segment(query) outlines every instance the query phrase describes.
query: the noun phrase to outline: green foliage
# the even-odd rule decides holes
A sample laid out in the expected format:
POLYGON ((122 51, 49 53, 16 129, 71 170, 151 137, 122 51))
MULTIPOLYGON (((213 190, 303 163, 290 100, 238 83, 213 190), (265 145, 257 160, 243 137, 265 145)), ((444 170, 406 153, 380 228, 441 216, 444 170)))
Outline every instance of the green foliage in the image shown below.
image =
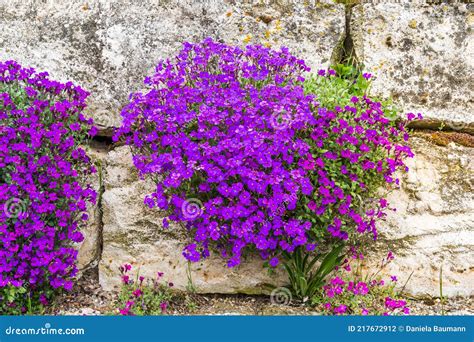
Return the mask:
POLYGON ((162 281, 163 273, 158 273, 156 278, 150 279, 146 279, 139 275, 139 271, 136 272, 135 280, 130 278, 131 265, 125 264, 120 269, 122 273, 122 287, 118 297, 117 305, 120 315, 161 315, 166 313, 169 303, 173 298, 173 294, 171 290, 173 283, 162 281))
MULTIPOLYGON (((336 73, 336 77, 321 77, 315 74, 306 79, 304 85, 305 92, 308 94, 316 94, 321 107, 333 109, 337 106, 343 107, 350 104, 350 100, 352 96, 361 97, 365 95, 370 95, 370 90, 371 84, 370 77, 363 77, 369 75, 359 72, 357 68, 350 65, 339 64, 332 67, 336 73)), ((374 96, 371 96, 371 99, 381 103, 386 117, 393 120, 398 118, 399 109, 396 107, 391 99, 385 99, 374 96)))
MULTIPOLYGON (((345 306, 347 310, 342 314, 357 315, 387 315, 389 311, 385 304, 386 297, 396 300, 400 300, 394 283, 383 285, 379 285, 369 286, 369 290, 367 294, 364 295, 356 294, 345 289, 341 295, 332 298, 328 298, 323 295, 319 295, 312 298, 313 305, 319 305, 323 302, 323 309, 326 314, 334 314, 333 310, 338 307, 345 306)), ((401 314, 400 310, 395 314, 401 314)))
POLYGON ((131 285, 124 285, 121 290, 119 297, 119 306, 126 306, 130 301, 134 301, 134 304, 131 308, 130 313, 134 315, 161 315, 165 313, 167 304, 173 297, 171 293, 167 287, 163 285, 151 284, 140 286, 142 293, 139 297, 134 296, 133 293, 137 289, 131 285))
POLYGON ((46 298, 52 297, 52 293, 47 296, 30 291, 25 287, 5 286, 7 287, 0 288, 0 315, 19 315, 26 314, 30 315, 39 314, 43 314, 45 309, 44 305, 41 303, 40 296, 42 296, 42 300, 46 305, 46 298))
MULTIPOLYGON (((315 74, 306 79, 304 83, 304 89, 306 94, 315 94, 320 108, 326 108, 337 113, 337 118, 332 126, 325 130, 329 137, 322 148, 316 146, 312 140, 306 140, 311 146, 312 157, 316 159, 329 150, 339 155, 343 149, 348 149, 354 153, 358 153, 357 146, 344 145, 338 144, 339 133, 335 133, 331 130, 337 127, 339 120, 345 120, 349 126, 361 126, 365 129, 379 130, 377 126, 370 126, 362 121, 356 121, 355 116, 352 112, 344 110, 344 106, 354 106, 360 111, 365 110, 360 101, 356 103, 350 102, 353 97, 362 98, 369 95, 371 75, 359 72, 354 66, 340 64, 333 67, 336 75, 328 76, 327 71, 325 76, 315 74)), ((353 163, 346 159, 339 158, 335 160, 325 160, 326 171, 333 182, 347 194, 352 195, 352 208, 364 215, 364 211, 377 207, 376 199, 380 198, 380 189, 385 188, 387 183, 383 174, 374 169, 363 169, 360 163, 353 163), (349 174, 357 175, 357 183, 350 179, 349 174), (340 172, 343 167, 348 170, 347 175, 340 172), (361 182, 364 186, 358 186, 361 182)), ((326 232, 318 227, 327 227, 338 214, 336 206, 331 206, 321 215, 315 216, 303 198, 300 204, 301 211, 298 216, 299 219, 311 221, 316 229, 312 229, 313 238, 317 241, 325 240, 327 236, 326 232)), ((380 102, 384 117, 391 121, 392 126, 397 126, 397 110, 390 100, 383 100, 375 97, 371 97, 372 102, 380 102)), ((376 163, 387 158, 387 151, 380 146, 370 145, 370 152, 365 155, 366 160, 376 163)), ((311 180, 313 184, 318 184, 318 174, 315 173, 311 180)), ((394 143, 403 141, 401 136, 392 138, 394 143)), ((348 226, 351 222, 342 222, 348 226)))
POLYGON ((305 301, 313 297, 320 289, 324 285, 326 278, 340 263, 344 257, 340 255, 343 249, 343 244, 336 246, 327 254, 318 254, 312 257, 308 252, 302 251, 301 247, 296 248, 292 254, 286 252, 284 255, 286 259, 284 266, 288 274, 290 283, 290 289, 294 297, 305 301), (322 261, 317 268, 315 267, 317 262, 322 257, 324 257, 322 261))

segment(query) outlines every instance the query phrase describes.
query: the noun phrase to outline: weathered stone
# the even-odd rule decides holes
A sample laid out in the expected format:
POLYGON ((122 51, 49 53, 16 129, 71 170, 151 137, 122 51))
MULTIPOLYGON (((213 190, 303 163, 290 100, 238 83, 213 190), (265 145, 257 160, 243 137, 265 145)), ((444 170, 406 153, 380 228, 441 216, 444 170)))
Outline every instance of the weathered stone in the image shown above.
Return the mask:
POLYGON ((241 2, 213 1, 143 1, 119 0, 115 1, 95 0, 84 3, 72 1, 49 1, 0 0, 0 26, 2 33, 0 37, 0 60, 15 59, 22 64, 49 71, 54 79, 73 80, 91 92, 88 111, 95 120, 103 135, 111 135, 111 127, 120 125, 120 108, 127 102, 129 93, 140 90, 145 75, 151 74, 158 60, 173 57, 185 41, 199 41, 208 36, 232 44, 242 44, 246 42, 263 43, 277 46, 286 45, 295 54, 307 60, 308 64, 314 67, 327 64, 332 50, 344 28, 344 7, 329 0, 318 3, 310 2, 306 4, 289 1, 268 2, 264 1, 241 2))
MULTIPOLYGON (((449 129, 474 132, 474 38, 472 28, 474 21, 474 15, 472 3, 433 4, 403 0, 395 2, 365 2, 352 8, 353 20, 351 24, 351 32, 354 36, 356 54, 363 59, 365 67, 376 76, 372 91, 387 96, 391 96, 402 106, 404 111, 420 112, 431 121, 444 122, 449 129)), ((417 126, 424 125, 420 121, 417 126)))
POLYGON ((89 217, 87 224, 81 231, 84 237, 84 239, 78 246, 77 266, 80 272, 82 272, 97 266, 100 259, 100 228, 101 224, 100 222, 101 216, 99 207, 95 206, 89 206, 87 210, 89 217))
MULTIPOLYGON (((412 146, 417 157, 408 161, 410 172, 402 178, 402 188, 389 194, 388 199, 397 210, 389 215, 386 223, 380 225, 380 240, 376 246, 380 256, 391 248, 398 257, 389 267, 388 273, 398 274, 402 282, 414 273, 406 287, 407 291, 418 294, 438 295, 439 291, 439 271, 443 264, 444 295, 474 295, 471 285, 474 278, 474 163, 474 149, 451 144, 447 147, 437 147, 420 138, 412 138, 412 146)), ((161 225, 163 214, 143 205, 143 196, 153 191, 153 184, 139 180, 133 167, 129 161, 131 157, 127 147, 121 147, 109 153, 107 160, 106 190, 103 196, 104 218, 104 247, 100 269, 100 281, 104 288, 111 289, 120 282, 118 268, 123 263, 131 262, 140 267, 141 273, 152 277, 158 271, 166 273, 168 279, 183 289, 188 285, 187 264, 181 254, 186 239, 179 227, 173 226, 166 230, 161 225)), ((236 292, 257 293, 264 290, 264 283, 285 284, 284 274, 269 278, 257 259, 244 262, 239 268, 231 270, 226 268, 223 260, 217 256, 203 262, 191 265, 193 282, 200 292, 232 293, 236 292)), ((370 260, 378 260, 376 255, 370 260)))
MULTIPOLYGON (((140 274, 149 277, 156 277, 156 272, 164 272, 166 279, 174 283, 177 289, 185 289, 189 284, 187 270, 189 265, 182 255, 182 251, 186 243, 186 238, 181 227, 171 225, 167 230, 162 227, 164 213, 156 209, 149 209, 143 202, 144 196, 152 192, 154 187, 151 182, 139 180, 131 160, 131 155, 128 147, 120 147, 108 153, 106 161, 105 191, 103 195, 103 248, 99 271, 100 283, 104 289, 110 290, 120 283, 119 265, 131 263, 140 269, 140 274)), ((280 284, 284 279, 281 273, 269 277, 260 258, 250 258, 234 269, 227 268, 225 260, 217 256, 211 256, 208 260, 191 265, 192 283, 198 292, 211 293, 261 293, 269 290, 264 284, 280 284)))
POLYGON ((102 188, 102 175, 104 171, 102 166, 102 162, 106 154, 105 148, 99 144, 92 142, 93 143, 86 147, 86 152, 96 166, 97 172, 89 177, 88 182, 98 194, 96 206, 89 203, 87 213, 89 217, 87 224, 81 231, 84 235, 84 239, 78 246, 78 254, 77 261, 78 269, 82 272, 97 266, 101 256, 101 241, 102 219, 102 210, 100 205, 102 188))
POLYGON ((389 194, 388 200, 398 211, 390 213, 385 224, 380 224, 380 240, 376 247, 380 253, 379 258, 391 248, 397 256, 388 269, 390 273, 399 275, 402 283, 414 272, 406 287, 407 292, 418 294, 440 295, 440 286, 439 279, 441 266, 443 277, 443 294, 451 296, 460 295, 474 295, 473 285, 474 281, 474 149, 452 144, 446 147, 436 146, 420 138, 413 138, 411 143, 416 157, 408 161, 409 171, 403 178, 401 189, 389 194))

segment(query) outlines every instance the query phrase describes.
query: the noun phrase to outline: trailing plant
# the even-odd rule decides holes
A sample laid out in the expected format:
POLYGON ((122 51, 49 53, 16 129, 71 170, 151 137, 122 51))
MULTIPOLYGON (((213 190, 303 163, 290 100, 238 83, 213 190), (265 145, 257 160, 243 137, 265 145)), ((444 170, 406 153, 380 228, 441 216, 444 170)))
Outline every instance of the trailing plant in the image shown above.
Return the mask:
POLYGON ((83 116, 87 92, 70 82, 64 84, 49 79, 47 73, 36 73, 34 69, 22 67, 14 61, 0 62, 0 314, 9 314, 40 312, 42 306, 47 305, 53 293, 62 289, 71 290, 77 270, 75 263, 77 254, 74 244, 84 240, 80 230, 88 218, 86 211, 87 202, 95 203, 96 194, 86 181, 86 176, 96 171, 81 146, 88 138, 96 133, 92 120, 83 116))
MULTIPOLYGON (((363 234, 377 236, 376 221, 383 218, 388 207, 387 201, 376 194, 369 185, 397 186, 398 180, 393 174, 398 170, 406 170, 404 159, 413 155, 406 143, 405 121, 395 121, 385 115, 382 104, 363 94, 367 77, 358 78, 357 87, 343 75, 338 76, 336 70, 320 71, 318 75, 305 82, 303 75, 310 69, 285 48, 274 50, 256 45, 248 45, 243 49, 219 43, 209 38, 200 43, 184 43, 182 51, 173 59, 159 62, 153 75, 145 79, 147 92, 131 94, 130 102, 122 111, 123 122, 113 138, 117 141, 121 139, 132 148, 134 163, 141 176, 153 179, 158 188, 143 201, 150 207, 157 207, 169 213, 162 224, 167 229, 172 221, 180 223, 194 240, 185 247, 183 254, 188 260, 195 262, 209 256, 211 247, 227 259, 229 268, 238 265, 246 251, 258 251, 271 267, 277 266, 284 253, 292 254, 296 249, 314 251, 317 243, 332 244, 363 234), (326 94, 320 89, 333 86, 326 94)), ((415 119, 415 115, 409 114, 407 120, 415 119)))
POLYGON ((318 187, 317 195, 312 198, 303 198, 303 210, 298 213, 298 217, 305 218, 313 223, 312 233, 320 240, 325 238, 326 232, 320 227, 327 227, 332 236, 346 240, 351 236, 358 239, 354 232, 362 233, 370 232, 375 240, 377 236, 376 222, 385 217, 389 204, 381 195, 379 188, 393 188, 398 186, 399 180, 393 175, 396 170, 409 171, 402 160, 413 155, 406 142, 409 136, 405 128, 406 121, 422 117, 409 113, 406 120, 395 120, 394 114, 381 103, 368 97, 371 75, 366 73, 358 75, 353 67, 339 65, 334 69, 320 70, 304 82, 306 93, 315 95, 322 109, 318 109, 318 126, 307 141, 312 154, 310 159, 314 172, 310 175, 311 183, 318 187))

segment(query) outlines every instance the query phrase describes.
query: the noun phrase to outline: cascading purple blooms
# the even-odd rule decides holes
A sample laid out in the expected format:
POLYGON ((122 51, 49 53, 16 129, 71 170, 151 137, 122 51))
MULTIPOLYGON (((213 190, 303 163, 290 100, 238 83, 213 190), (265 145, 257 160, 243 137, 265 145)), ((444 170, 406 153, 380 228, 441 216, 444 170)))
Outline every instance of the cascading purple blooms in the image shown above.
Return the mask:
POLYGON ((49 79, 47 73, 37 73, 31 68, 24 68, 14 61, 0 62, 0 288, 11 286, 33 289, 56 288, 71 289, 73 283, 71 279, 77 272, 75 263, 77 252, 72 244, 84 240, 79 228, 87 221, 86 202, 95 203, 96 193, 85 181, 85 176, 96 171, 84 150, 79 146, 88 135, 95 135, 96 129, 92 126, 92 120, 84 117, 82 113, 88 93, 70 82, 64 84, 49 79))
MULTIPOLYGON (((389 207, 387 200, 369 192, 368 188, 377 188, 377 186, 394 187, 399 186, 399 179, 394 175, 397 170, 408 171, 403 160, 413 157, 412 150, 404 143, 410 138, 405 129, 406 122, 416 118, 421 119, 421 115, 408 114, 407 120, 396 123, 385 117, 381 104, 372 100, 365 95, 360 97, 352 96, 350 105, 336 106, 333 111, 319 107, 316 118, 316 124, 306 141, 311 147, 306 159, 299 165, 311 171, 311 182, 317 189, 312 196, 300 198, 304 205, 299 215, 317 225, 322 223, 331 236, 346 240, 353 229, 359 233, 371 233, 376 240, 377 234, 376 223, 384 218, 389 207)), ((330 72, 318 77, 333 77, 330 72)))
MULTIPOLYGON (((278 51, 260 46, 250 45, 243 49, 218 43, 209 38, 198 44, 185 43, 182 50, 174 60, 161 61, 157 66, 154 75, 145 79, 145 84, 151 89, 145 93, 131 94, 130 103, 122 110, 123 122, 114 137, 115 141, 122 139, 132 147, 133 161, 141 176, 150 176, 157 184, 157 190, 144 199, 149 208, 156 206, 168 212, 168 219, 184 224, 195 240, 184 248, 183 254, 188 260, 195 261, 208 256, 210 246, 216 247, 227 260, 229 268, 238 265, 245 250, 250 249, 259 251, 262 257, 270 260, 270 265, 276 266, 281 251, 291 252, 299 246, 314 250, 314 235, 310 231, 321 228, 299 214, 320 216, 335 202, 341 213, 334 217, 333 223, 324 227, 334 236, 345 239, 347 235, 341 227, 347 216, 360 227, 368 223, 351 208, 351 196, 338 187, 325 170, 326 165, 345 157, 353 163, 363 162, 362 154, 357 157, 350 152, 344 157, 337 151, 325 150, 328 140, 336 138, 342 145, 348 142, 360 149, 364 141, 386 148, 389 157, 400 147, 385 142, 389 138, 364 129, 365 139, 351 138, 351 128, 340 121, 336 128, 337 113, 318 107, 315 95, 304 94, 302 74, 310 69, 285 48, 278 51)), ((358 113, 361 121, 388 126, 374 104, 364 97, 368 109, 358 113)), ((409 151, 404 148, 387 168, 388 158, 381 161, 378 170, 388 177, 403 164, 402 154, 409 151)), ((353 107, 340 110, 346 112, 359 111, 353 107)), ((381 215, 380 205, 374 215, 381 215)), ((164 227, 170 225, 165 218, 164 227)))

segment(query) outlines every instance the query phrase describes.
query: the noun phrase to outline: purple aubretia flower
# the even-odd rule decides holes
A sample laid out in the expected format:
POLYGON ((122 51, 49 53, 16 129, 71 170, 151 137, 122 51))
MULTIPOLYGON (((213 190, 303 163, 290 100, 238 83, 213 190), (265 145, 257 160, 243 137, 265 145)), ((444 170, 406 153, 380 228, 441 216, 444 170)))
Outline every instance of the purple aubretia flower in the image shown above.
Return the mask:
MULTIPOLYGON (((122 139, 132 148, 134 164, 142 177, 150 177, 157 182, 156 191, 146 197, 145 203, 150 207, 156 206, 166 212, 167 220, 180 223, 193 240, 183 249, 183 257, 195 263, 209 256, 211 247, 217 249, 231 268, 239 265, 242 257, 248 250, 255 250, 273 266, 282 251, 291 253, 300 246, 311 250, 314 245, 314 231, 346 241, 351 233, 377 235, 376 221, 384 216, 386 208, 376 205, 365 213, 360 212, 352 191, 367 192, 361 171, 369 170, 388 183, 398 183, 394 173, 405 166, 402 160, 412 154, 407 146, 398 144, 396 137, 405 135, 404 126, 394 127, 381 110, 381 105, 365 96, 353 97, 350 106, 338 106, 334 109, 320 108, 315 95, 306 94, 302 86, 303 74, 310 69, 285 48, 275 50, 252 44, 243 48, 223 44, 208 38, 199 43, 185 43, 175 58, 160 62, 151 76, 145 79, 146 92, 131 94, 130 103, 122 110, 122 126, 115 132, 114 140, 122 139), (322 224, 314 224, 322 217, 329 218, 322 224), (350 189, 337 185, 341 183, 352 184, 350 189)), ((319 70, 318 74, 328 80, 335 79, 332 71, 319 70)))
POLYGON ((70 82, 64 84, 50 79, 47 73, 36 73, 34 69, 22 67, 14 61, 0 62, 0 237, 0 293, 4 287, 27 287, 44 305, 49 301, 41 292, 49 294, 51 289, 61 288, 71 291, 76 270, 77 251, 72 244, 82 242, 83 237, 80 231, 88 217, 85 213, 87 203, 95 203, 96 193, 83 179, 96 171, 81 145, 90 132, 94 133, 93 122, 82 115, 88 93, 70 82))
POLYGON ((156 191, 144 200, 149 207, 157 206, 167 211, 169 220, 183 223, 195 240, 184 248, 183 254, 188 260, 196 262, 209 255, 209 245, 213 244, 227 257, 229 268, 238 265, 244 251, 253 246, 269 259, 272 266, 276 266, 281 243, 287 243, 289 251, 308 242, 307 232, 311 226, 307 221, 286 218, 289 212, 296 210, 297 194, 311 194, 313 189, 307 175, 316 165, 308 151, 309 145, 297 137, 297 132, 308 129, 314 123, 313 109, 316 104, 314 97, 305 95, 301 83, 301 74, 309 69, 303 62, 290 54, 286 48, 277 51, 260 46, 251 46, 241 49, 206 39, 200 43, 184 43, 182 50, 175 59, 159 62, 154 75, 144 81, 150 89, 146 94, 132 94, 130 104, 122 111, 123 125, 116 133, 115 139, 124 138, 134 151, 134 163, 142 176, 162 174, 156 191), (187 215, 188 203, 197 203, 199 215, 187 215))

